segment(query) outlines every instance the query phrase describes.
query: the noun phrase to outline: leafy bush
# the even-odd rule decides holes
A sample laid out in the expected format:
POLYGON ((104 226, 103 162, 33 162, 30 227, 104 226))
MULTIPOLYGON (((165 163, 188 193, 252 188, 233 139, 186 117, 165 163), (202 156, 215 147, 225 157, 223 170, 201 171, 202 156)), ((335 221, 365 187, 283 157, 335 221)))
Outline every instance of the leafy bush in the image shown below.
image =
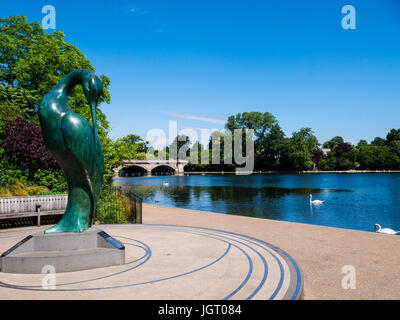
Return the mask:
POLYGON ((105 202, 103 200, 99 200, 98 202, 97 209, 97 215, 96 217, 97 223, 104 224, 123 224, 128 222, 126 216, 125 208, 124 208, 123 204, 119 203, 115 203, 105 202))
POLYGON ((26 169, 11 164, 7 161, 8 160, 4 158, 0 160, 0 188, 8 188, 15 184, 17 180, 21 180, 25 181, 27 180, 29 175, 29 171, 26 169))
POLYGON ((110 188, 106 188, 103 192, 100 199, 97 204, 97 209, 96 222, 102 224, 121 224, 128 223, 128 218, 127 216, 131 210, 130 205, 130 201, 124 194, 119 191, 114 191, 110 188))
POLYGON ((337 166, 337 161, 334 153, 329 153, 326 159, 321 159, 318 164, 318 169, 320 170, 327 171, 336 170, 337 166))
POLYGON ((4 158, 0 160, 0 196, 3 197, 19 196, 38 195, 47 194, 62 193, 67 190, 67 185, 62 173, 57 171, 53 172, 45 170, 39 170, 34 173, 34 179, 30 179, 30 173, 28 169, 10 163, 7 159, 4 158))
POLYGON ((62 172, 56 171, 52 172, 48 170, 44 170, 40 169, 34 173, 33 179, 34 183, 38 185, 47 187, 49 189, 54 193, 61 193, 66 192, 68 188, 67 183, 64 176, 62 172))
POLYGON ((0 188, 0 197, 26 196, 35 195, 41 195, 49 192, 49 191, 46 187, 40 186, 32 186, 28 185, 26 181, 20 180, 15 180, 13 184, 9 186, 0 188))
POLYGON ((134 223, 134 220, 138 218, 136 215, 137 213, 137 202, 142 200, 135 194, 130 191, 129 190, 111 187, 112 188, 105 188, 102 193, 99 201, 97 207, 97 217, 96 222, 103 224, 115 224, 134 223))
POLYGON ((24 167, 34 171, 40 168, 55 170, 58 170, 58 166, 54 159, 47 150, 44 144, 41 132, 34 124, 18 117, 12 121, 4 121, 3 132, 0 136, 1 141, 0 146, 4 151, 4 155, 9 161, 22 167, 24 167))
POLYGON ((381 147, 377 146, 365 146, 360 148, 359 156, 360 166, 361 169, 380 170, 385 169, 383 170, 390 169, 398 169, 400 166, 400 159, 389 147, 385 146, 381 147))
POLYGON ((44 192, 60 193, 67 191, 67 184, 63 175, 54 159, 45 148, 40 130, 32 123, 18 117, 11 121, 4 121, 4 125, 0 134, 0 154, 1 158, 0 165, 0 187, 3 195, 25 195, 40 194, 44 192))

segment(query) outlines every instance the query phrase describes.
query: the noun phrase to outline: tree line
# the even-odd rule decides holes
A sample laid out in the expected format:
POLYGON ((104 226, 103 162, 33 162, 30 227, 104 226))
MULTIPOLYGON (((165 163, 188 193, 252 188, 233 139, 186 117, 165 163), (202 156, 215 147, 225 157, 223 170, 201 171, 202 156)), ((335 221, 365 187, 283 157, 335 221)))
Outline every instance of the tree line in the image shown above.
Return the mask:
MULTIPOLYGON (((391 129, 386 136, 386 138, 376 137, 369 143, 363 139, 355 146, 346 141, 340 136, 336 136, 322 144, 319 143, 311 128, 302 128, 288 137, 284 133, 275 117, 267 112, 244 112, 229 117, 225 126, 225 131, 216 131, 211 134, 208 146, 204 146, 197 141, 192 144, 188 136, 180 136, 174 139, 172 144, 178 144, 178 149, 186 144, 191 145, 187 152, 190 163, 190 170, 197 171, 235 171, 236 164, 224 164, 225 147, 224 143, 228 135, 232 135, 233 130, 238 129, 255 131, 253 136, 255 153, 254 171, 298 171, 313 170, 326 171, 349 170, 400 170, 400 129, 391 129), (212 158, 216 151, 220 152, 219 156, 221 160, 219 164, 212 164, 212 158), (200 161, 204 158, 209 159, 207 164, 200 161), (207 157, 203 156, 208 153, 207 157), (193 161, 195 157, 197 161, 193 161)), ((169 148, 160 151, 168 155, 169 148)), ((229 137, 229 142, 234 138, 229 137)))

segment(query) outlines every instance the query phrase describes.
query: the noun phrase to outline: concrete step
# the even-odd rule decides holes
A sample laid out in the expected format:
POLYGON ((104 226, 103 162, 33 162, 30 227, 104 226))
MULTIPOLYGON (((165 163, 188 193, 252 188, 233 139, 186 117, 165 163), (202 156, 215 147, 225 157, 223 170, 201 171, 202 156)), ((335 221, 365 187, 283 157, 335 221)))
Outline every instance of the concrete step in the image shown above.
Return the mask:
POLYGON ((98 254, 102 252, 110 252, 114 250, 115 249, 107 248, 84 248, 82 249, 67 250, 53 251, 42 251, 26 252, 14 254, 12 257, 15 258, 31 258, 40 257, 47 258, 58 257, 69 256, 73 255, 77 257, 83 255, 94 255, 98 254))
POLYGON ((86 248, 82 249, 57 251, 36 251, 19 253, 2 258, 1 272, 23 273, 27 274, 47 272, 43 268, 47 266, 46 270, 53 270, 57 273, 66 272, 83 270, 111 266, 117 264, 123 264, 124 260, 119 251, 111 248, 86 248))
POLYGON ((27 237, 2 254, 0 260, 0 271, 8 273, 38 274, 43 273, 44 266, 51 266, 46 269, 51 270, 57 273, 77 271, 124 264, 125 260, 125 248, 121 243, 104 232, 96 228, 92 228, 82 233, 71 233, 45 234, 42 232, 36 233, 27 237))

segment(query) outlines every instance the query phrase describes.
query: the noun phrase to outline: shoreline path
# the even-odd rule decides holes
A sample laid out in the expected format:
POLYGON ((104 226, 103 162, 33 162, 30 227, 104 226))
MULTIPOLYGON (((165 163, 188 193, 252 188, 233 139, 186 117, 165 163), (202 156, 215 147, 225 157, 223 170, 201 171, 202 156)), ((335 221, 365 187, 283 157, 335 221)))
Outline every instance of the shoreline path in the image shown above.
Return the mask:
MULTIPOLYGON (((400 237, 366 232, 255 218, 143 204, 143 225, 101 225, 97 226, 126 244, 126 265, 67 273, 56 274, 56 290, 43 289, 41 282, 43 275, 24 275, 0 273, 0 299, 202 299, 298 299, 302 291, 302 299, 400 299, 400 259, 397 254, 400 243, 400 237), (344 289, 342 285, 348 277, 348 264, 355 269, 355 289, 344 289)), ((44 226, 0 230, 0 251, 4 252, 27 235, 48 228, 44 226)))
POLYGON ((400 242, 400 236, 387 235, 370 232, 352 230, 264 219, 166 207, 143 204, 143 222, 150 224, 173 224, 218 229, 250 236, 275 245, 290 255, 296 262, 302 271, 304 279, 303 299, 400 299, 400 258, 399 254, 400 242), (343 267, 349 265, 353 266, 355 271, 355 289, 344 289, 342 285, 343 278, 349 273, 343 267))

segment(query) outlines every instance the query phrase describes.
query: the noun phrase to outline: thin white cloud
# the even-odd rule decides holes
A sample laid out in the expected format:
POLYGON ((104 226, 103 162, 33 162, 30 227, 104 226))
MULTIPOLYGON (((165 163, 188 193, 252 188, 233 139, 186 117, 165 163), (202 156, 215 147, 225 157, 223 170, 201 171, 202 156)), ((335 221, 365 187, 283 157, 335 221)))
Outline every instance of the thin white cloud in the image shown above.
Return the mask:
POLYGON ((138 12, 138 8, 137 8, 133 5, 129 5, 128 8, 129 12, 133 13, 137 13, 138 12))
POLYGON ((133 5, 131 5, 131 7, 130 5, 128 9, 129 11, 129 12, 142 15, 148 14, 150 12, 147 10, 143 10, 145 9, 138 8, 133 5))
POLYGON ((203 130, 207 130, 207 128, 192 126, 188 126, 180 128, 183 130, 185 129, 192 130, 196 130, 198 131, 203 130))
POLYGON ((202 117, 193 115, 181 114, 173 112, 164 112, 172 116, 180 118, 193 120, 206 122, 210 123, 225 124, 226 122, 222 120, 214 118, 202 117))

